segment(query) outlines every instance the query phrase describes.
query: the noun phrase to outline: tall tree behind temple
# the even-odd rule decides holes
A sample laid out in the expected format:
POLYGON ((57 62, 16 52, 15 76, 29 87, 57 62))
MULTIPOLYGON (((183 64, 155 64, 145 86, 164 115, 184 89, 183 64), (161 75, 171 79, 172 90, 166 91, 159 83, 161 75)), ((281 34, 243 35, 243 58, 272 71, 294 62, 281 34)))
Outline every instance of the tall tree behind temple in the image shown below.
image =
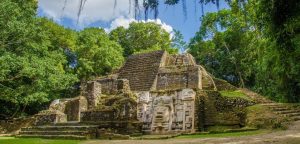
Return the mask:
POLYGON ((157 24, 152 22, 144 23, 139 23, 133 22, 133 24, 132 22, 127 30, 123 27, 119 27, 111 31, 109 35, 110 35, 110 39, 115 41, 119 43, 124 49, 124 56, 126 57, 130 55, 135 53, 146 52, 157 50, 166 50, 171 53, 177 53, 178 49, 174 48, 171 47, 171 41, 170 34, 163 29, 162 29, 160 25, 157 24))
POLYGON ((78 60, 78 64, 75 68, 75 70, 82 82, 102 75, 110 73, 112 70, 117 68, 121 66, 124 60, 123 55, 123 48, 116 42, 110 40, 109 37, 103 29, 95 28, 87 28, 78 33, 78 39, 77 44, 78 46, 75 51, 78 60))

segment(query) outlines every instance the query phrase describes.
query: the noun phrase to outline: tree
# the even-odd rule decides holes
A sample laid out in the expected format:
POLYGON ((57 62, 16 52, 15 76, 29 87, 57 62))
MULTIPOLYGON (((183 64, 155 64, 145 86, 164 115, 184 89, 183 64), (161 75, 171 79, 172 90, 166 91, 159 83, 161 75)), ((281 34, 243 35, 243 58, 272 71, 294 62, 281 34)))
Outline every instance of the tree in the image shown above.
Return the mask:
POLYGON ((300 54, 300 43, 299 45, 300 37, 300 1, 296 0, 272 0, 274 1, 262 0, 260 1, 256 0, 257 6, 256 13, 259 15, 255 15, 256 21, 264 35, 273 43, 264 49, 266 52, 266 56, 261 59, 261 71, 259 75, 261 79, 258 84, 258 88, 260 88, 262 92, 269 95, 273 95, 279 100, 285 102, 295 102, 300 101, 300 72, 299 74, 300 68, 299 60, 300 54))
POLYGON ((37 18, 40 19, 39 25, 45 32, 49 38, 49 40, 51 43, 49 47, 49 49, 55 50, 56 49, 62 49, 67 57, 68 63, 65 65, 64 66, 66 70, 70 72, 76 64, 76 57, 75 52, 74 52, 77 46, 76 47, 77 39, 77 34, 74 30, 70 29, 64 27, 59 25, 53 21, 46 18, 37 18))
POLYGON ((203 17, 199 32, 197 32, 196 37, 191 40, 190 47, 190 52, 197 58, 199 62, 204 64, 209 71, 217 77, 228 80, 230 82, 235 85, 243 87, 247 86, 252 85, 253 77, 255 73, 255 59, 257 58, 257 54, 255 50, 258 43, 257 38, 258 35, 256 30, 250 29, 254 26, 250 17, 253 12, 250 12, 251 7, 248 4, 242 7, 236 2, 231 2, 231 10, 221 10, 217 12, 207 14, 203 17), (248 11, 248 15, 244 15, 244 11, 248 11))
POLYGON ((110 39, 119 43, 124 49, 124 56, 127 57, 130 55, 135 53, 146 52, 157 50, 166 50, 171 53, 177 53, 178 50, 171 47, 171 41, 170 34, 163 29, 162 29, 160 25, 157 24, 152 22, 142 23, 132 22, 134 23, 131 23, 128 29, 121 27, 111 31, 109 35, 110 35, 110 39))
MULTIPOLYGON (((76 66, 77 62, 77 57, 75 51, 77 47, 76 45, 77 41, 77 35, 76 31, 66 28, 60 25, 59 25, 53 21, 46 18, 37 18, 40 20, 39 25, 43 30, 49 38, 50 43, 49 48, 51 50, 62 50, 65 56, 66 56, 67 62, 63 66, 66 73, 71 73, 75 75, 76 75, 74 68, 76 66)), ((80 94, 80 84, 81 83, 77 82, 76 83, 69 87, 61 91, 61 97, 66 97, 68 98, 73 97, 80 94)))
POLYGON ((174 36, 172 38, 171 46, 176 49, 181 50, 179 51, 184 52, 186 49, 187 45, 183 38, 184 38, 182 34, 181 35, 180 31, 176 30, 174 30, 174 36))
POLYGON ((121 66, 124 60, 123 56, 123 48, 119 44, 115 42, 110 40, 108 36, 103 29, 95 28, 87 28, 78 33, 78 40, 77 44, 78 46, 76 50, 75 50, 78 62, 75 68, 76 73, 78 74, 81 81, 85 81, 90 79, 96 77, 107 74, 113 70, 121 66))
POLYGON ((67 62, 66 57, 63 50, 59 48, 55 49, 51 49, 51 39, 45 30, 40 27, 41 20, 36 18, 35 13, 37 5, 36 1, 30 0, 26 2, 19 0, 4 0, 0 2, 0 37, 1 35, 0 45, 0 98, 2 110, 11 116, 15 116, 25 111, 26 111, 26 106, 45 102, 60 97, 60 92, 71 85, 77 80, 76 76, 65 71, 64 66, 67 62), (6 109, 8 105, 13 105, 16 109, 6 109))
POLYGON ((299 50, 299 11, 300 5, 298 1, 293 0, 289 1, 277 0, 273 1, 263 0, 250 0, 242 2, 236 1, 231 1, 231 10, 227 10, 227 14, 222 10, 216 13, 210 13, 203 17, 203 20, 199 31, 190 44, 190 51, 197 57, 198 61, 202 62, 217 76, 226 79, 226 75, 233 73, 235 78, 243 79, 246 86, 271 97, 272 99, 283 102, 295 102, 300 100, 299 96, 300 90, 299 84, 300 80, 298 59, 300 55, 299 50), (226 48, 230 54, 226 54, 226 48), (240 72, 241 76, 236 75, 240 72), (221 27, 226 29, 220 29, 221 27))

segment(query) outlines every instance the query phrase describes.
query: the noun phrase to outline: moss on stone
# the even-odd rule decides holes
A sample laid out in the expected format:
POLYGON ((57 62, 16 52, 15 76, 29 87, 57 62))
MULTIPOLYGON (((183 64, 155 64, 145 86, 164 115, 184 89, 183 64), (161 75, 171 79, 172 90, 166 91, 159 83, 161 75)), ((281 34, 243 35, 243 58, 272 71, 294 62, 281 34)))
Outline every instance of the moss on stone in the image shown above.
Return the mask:
POLYGON ((240 98, 250 101, 252 101, 252 99, 250 98, 245 94, 239 90, 231 91, 226 90, 224 91, 220 91, 221 96, 229 98, 240 98))

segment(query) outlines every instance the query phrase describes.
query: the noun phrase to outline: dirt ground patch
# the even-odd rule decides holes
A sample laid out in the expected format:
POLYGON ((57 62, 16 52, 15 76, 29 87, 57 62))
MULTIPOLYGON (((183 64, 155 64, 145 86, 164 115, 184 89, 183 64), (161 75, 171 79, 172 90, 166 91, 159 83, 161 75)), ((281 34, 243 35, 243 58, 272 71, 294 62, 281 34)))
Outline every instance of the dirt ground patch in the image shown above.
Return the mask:
POLYGON ((271 144, 269 143, 276 144, 299 144, 300 142, 300 121, 295 121, 287 130, 283 131, 275 131, 270 133, 248 136, 235 137, 213 138, 187 138, 177 139, 155 140, 96 140, 84 142, 83 144, 142 144, 195 144, 200 144, 198 143, 205 144, 271 144))

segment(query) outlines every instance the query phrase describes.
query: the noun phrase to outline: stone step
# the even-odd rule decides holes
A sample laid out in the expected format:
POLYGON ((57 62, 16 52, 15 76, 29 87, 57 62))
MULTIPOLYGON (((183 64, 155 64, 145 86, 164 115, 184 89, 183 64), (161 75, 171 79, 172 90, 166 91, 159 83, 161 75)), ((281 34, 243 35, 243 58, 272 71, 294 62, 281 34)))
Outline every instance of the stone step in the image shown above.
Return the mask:
POLYGON ((36 126, 32 127, 22 128, 21 131, 46 131, 44 130, 51 131, 80 131, 93 130, 97 129, 98 126, 36 126))
POLYGON ((295 113, 299 113, 300 111, 300 110, 296 109, 298 110, 293 109, 295 110, 292 109, 290 110, 280 111, 274 112, 277 114, 284 114, 295 113))
POLYGON ((96 134, 98 127, 99 126, 91 125, 84 125, 78 126, 77 124, 79 123, 69 123, 66 125, 65 126, 66 123, 58 125, 36 126, 24 128, 21 128, 21 130, 18 136, 19 137, 32 137, 49 138, 53 139, 56 138, 61 139, 59 138, 66 139, 85 139, 96 138, 96 134))
POLYGON ((284 107, 272 107, 270 108, 274 111, 283 111, 292 110, 290 108, 284 107))
POLYGON ((20 130, 34 130, 32 129, 39 130, 45 130, 43 129, 52 130, 65 130, 63 129, 68 130, 86 130, 95 129, 99 126, 92 125, 94 126, 90 125, 80 126, 64 126, 66 125, 58 126, 50 126, 52 125, 48 126, 49 125, 45 126, 36 126, 23 128, 20 130))
POLYGON ((20 131, 20 133, 18 134, 23 135, 72 135, 87 136, 93 135, 93 132, 87 131, 20 131))
POLYGON ((294 121, 299 121, 300 120, 300 116, 296 116, 294 117, 293 118, 294 121))
POLYGON ((82 123, 75 121, 77 122, 71 122, 57 123, 50 124, 49 126, 89 126, 93 127, 94 126, 98 126, 96 125, 90 124, 82 123))
POLYGON ((266 104, 262 104, 262 105, 270 107, 274 107, 281 106, 286 106, 284 104, 280 103, 264 103, 266 104))
POLYGON ((291 117, 300 116, 300 113, 291 113, 287 114, 283 114, 284 116, 291 117))
POLYGON ((26 138, 39 138, 54 139, 65 139, 80 140, 85 140, 89 138, 85 136, 71 135, 18 135, 15 137, 26 138))
POLYGON ((266 106, 272 108, 280 108, 287 107, 283 104, 277 103, 264 103, 260 105, 266 106))
POLYGON ((266 106, 266 107, 271 109, 280 108, 286 108, 284 106, 280 105, 265 105, 261 104, 261 105, 266 106))

